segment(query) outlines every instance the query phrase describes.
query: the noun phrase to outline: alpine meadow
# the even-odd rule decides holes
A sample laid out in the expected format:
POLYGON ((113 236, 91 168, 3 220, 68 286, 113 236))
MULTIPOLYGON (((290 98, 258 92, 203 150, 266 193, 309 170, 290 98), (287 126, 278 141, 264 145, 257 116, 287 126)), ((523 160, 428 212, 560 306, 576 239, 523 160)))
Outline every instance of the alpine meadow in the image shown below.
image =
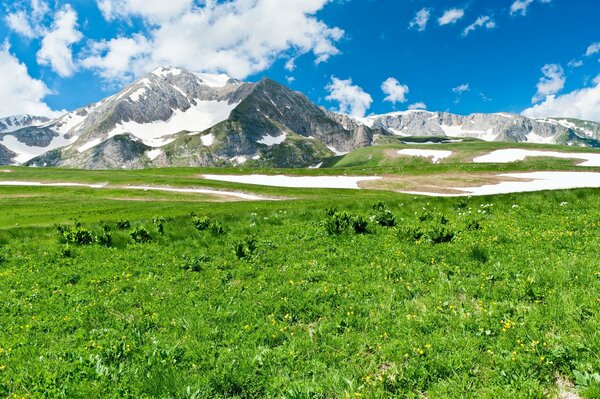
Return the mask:
POLYGON ((0 186, 0 397, 12 399, 49 398, 322 399, 437 398, 600 399, 600 54, 599 5, 585 0, 506 0, 495 2, 352 0, 223 0, 98 0, 92 1, 0 0, 0 186))

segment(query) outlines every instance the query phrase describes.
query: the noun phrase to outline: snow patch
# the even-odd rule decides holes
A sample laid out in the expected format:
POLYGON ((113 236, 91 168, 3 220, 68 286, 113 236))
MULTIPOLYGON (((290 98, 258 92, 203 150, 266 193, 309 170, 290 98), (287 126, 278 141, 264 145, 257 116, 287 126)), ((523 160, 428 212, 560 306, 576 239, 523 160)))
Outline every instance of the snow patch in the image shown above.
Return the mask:
POLYGON ((143 96, 147 89, 144 87, 138 89, 128 96, 132 102, 138 102, 142 96, 143 96))
POLYGON ((359 189, 358 183, 364 181, 370 181, 382 179, 376 176, 296 176, 274 175, 261 175, 256 174, 252 175, 203 175, 204 179, 223 181, 236 183, 251 184, 276 187, 299 188, 320 188, 343 189, 359 189))
POLYGON ((527 142, 542 144, 553 144, 557 143, 555 137, 549 136, 551 137, 545 137, 541 136, 534 132, 527 134, 527 142))
POLYGON ((600 153, 573 153, 517 149, 505 149, 501 150, 497 150, 485 155, 473 159, 473 162, 478 163, 507 163, 519 161, 523 161, 527 157, 552 157, 566 159, 577 159, 584 160, 584 162, 578 164, 578 166, 587 166, 591 167, 596 166, 600 166, 600 153))
POLYGON ((15 137, 11 135, 3 137, 0 141, 0 143, 13 152, 17 154, 15 158, 16 163, 25 163, 38 156, 42 155, 51 150, 63 147, 73 143, 77 138, 66 139, 60 136, 54 137, 50 144, 45 147, 29 146, 21 142, 15 137))
POLYGON ((344 152, 338 151, 335 147, 331 146, 327 146, 328 149, 333 152, 336 156, 340 156, 348 154, 350 152, 344 152))
POLYGON ((453 153, 452 151, 438 150, 411 149, 410 149, 404 149, 397 152, 400 155, 421 157, 430 158, 433 164, 438 164, 441 160, 446 158, 452 155, 453 153))
POLYGON ((164 78, 170 75, 175 76, 181 75, 183 71, 181 69, 173 67, 160 67, 151 72, 151 73, 161 78, 164 78))
POLYGON ((242 156, 239 156, 231 158, 231 161, 235 164, 240 165, 244 164, 248 160, 246 157, 242 156))
POLYGON ((226 86, 228 82, 231 78, 227 75, 223 74, 216 74, 198 73, 194 74, 201 79, 207 86, 217 88, 221 88, 226 86))
POLYGON ((268 134, 264 136, 259 140, 257 140, 257 143, 266 145, 270 147, 270 146, 282 144, 286 139, 287 137, 287 133, 283 132, 282 133, 282 134, 278 136, 272 136, 268 134))
POLYGON ((153 161, 154 160, 162 153, 162 150, 160 149, 155 149, 153 150, 147 151, 146 154, 149 159, 153 161))
POLYGON ((169 120, 165 121, 158 121, 142 124, 131 121, 119 123, 109 134, 109 138, 119 134, 130 133, 141 140, 145 144, 153 147, 157 147, 165 145, 174 140, 165 140, 164 137, 178 133, 182 131, 203 131, 227 119, 232 111, 239 103, 230 104, 226 101, 204 101, 196 100, 197 104, 185 111, 175 110, 169 120))
POLYGON ((90 141, 84 145, 79 147, 78 147, 77 151, 80 153, 82 153, 96 146, 102 142, 102 139, 98 138, 95 139, 90 141))
POLYGON ((215 138, 213 134, 211 133, 203 136, 201 136, 201 140, 204 146, 209 147, 213 145, 214 143, 215 138))
POLYGON ((0 181, 0 186, 36 187, 79 187, 97 189, 101 189, 105 188, 133 190, 154 191, 182 193, 205 194, 234 197, 235 198, 247 200, 269 200, 274 201, 275 199, 237 192, 190 188, 175 188, 163 187, 141 186, 112 187, 105 184, 92 184, 70 183, 46 183, 38 182, 16 181, 0 181))
POLYGON ((317 169, 321 168, 321 167, 323 164, 323 162, 320 163, 314 166, 309 166, 309 169, 317 169))

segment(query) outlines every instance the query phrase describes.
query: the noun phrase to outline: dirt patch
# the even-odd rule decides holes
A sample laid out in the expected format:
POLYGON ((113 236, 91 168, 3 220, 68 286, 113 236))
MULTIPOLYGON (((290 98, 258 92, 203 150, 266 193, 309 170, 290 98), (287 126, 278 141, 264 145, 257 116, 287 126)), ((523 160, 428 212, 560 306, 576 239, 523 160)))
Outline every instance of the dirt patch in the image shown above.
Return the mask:
POLYGON ((399 176, 387 175, 381 180, 360 182, 359 186, 363 189, 386 190, 404 192, 426 192, 434 194, 466 194, 461 190, 457 190, 456 187, 473 187, 499 183, 509 181, 523 181, 523 179, 512 178, 491 173, 444 173, 442 174, 414 175, 399 176))
POLYGON ((576 391, 573 383, 566 378, 560 375, 557 375, 556 380, 556 384, 558 392, 555 398, 558 399, 582 399, 582 397, 578 395, 577 391, 576 391))

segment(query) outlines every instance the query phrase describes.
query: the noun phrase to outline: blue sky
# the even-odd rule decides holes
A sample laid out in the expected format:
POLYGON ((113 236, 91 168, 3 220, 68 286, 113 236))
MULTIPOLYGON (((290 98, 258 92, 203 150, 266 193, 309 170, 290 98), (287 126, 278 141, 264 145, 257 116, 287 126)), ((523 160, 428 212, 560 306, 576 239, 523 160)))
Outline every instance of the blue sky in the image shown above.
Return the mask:
POLYGON ((425 106, 431 111, 448 111, 461 114, 505 111, 536 116, 569 116, 600 120, 600 2, 593 0, 500 0, 496 1, 400 0, 233 0, 228 1, 162 0, 24 0, 1 2, 5 17, 0 25, 0 96, 0 116, 26 112, 49 113, 77 108, 105 97, 159 64, 178 66, 197 71, 225 72, 232 76, 252 81, 268 76, 306 94, 318 104, 359 116, 425 106), (381 89, 387 80, 387 93, 381 89), (421 15, 420 26, 414 19, 421 15), (464 31, 478 20, 471 30, 464 31))

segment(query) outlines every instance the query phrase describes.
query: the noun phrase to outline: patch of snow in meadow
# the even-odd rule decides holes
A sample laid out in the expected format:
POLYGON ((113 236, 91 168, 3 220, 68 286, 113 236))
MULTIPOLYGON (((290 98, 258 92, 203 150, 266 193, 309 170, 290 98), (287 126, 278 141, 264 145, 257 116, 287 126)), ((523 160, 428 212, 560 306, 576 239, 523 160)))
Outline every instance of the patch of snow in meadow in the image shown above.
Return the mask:
POLYGON ((584 162, 578 164, 578 166, 600 166, 600 153, 572 153, 548 151, 527 150, 521 149, 505 149, 501 150, 497 150, 485 155, 473 159, 473 162, 478 163, 507 163, 519 161, 523 161, 527 157, 553 157, 565 159, 577 159, 584 160, 584 162))
POLYGON ((203 175, 204 179, 223 181, 237 183, 290 188, 320 188, 343 189, 359 189, 358 183, 364 181, 370 181, 382 179, 376 176, 297 176, 275 175, 262 175, 255 174, 251 175, 203 175))

